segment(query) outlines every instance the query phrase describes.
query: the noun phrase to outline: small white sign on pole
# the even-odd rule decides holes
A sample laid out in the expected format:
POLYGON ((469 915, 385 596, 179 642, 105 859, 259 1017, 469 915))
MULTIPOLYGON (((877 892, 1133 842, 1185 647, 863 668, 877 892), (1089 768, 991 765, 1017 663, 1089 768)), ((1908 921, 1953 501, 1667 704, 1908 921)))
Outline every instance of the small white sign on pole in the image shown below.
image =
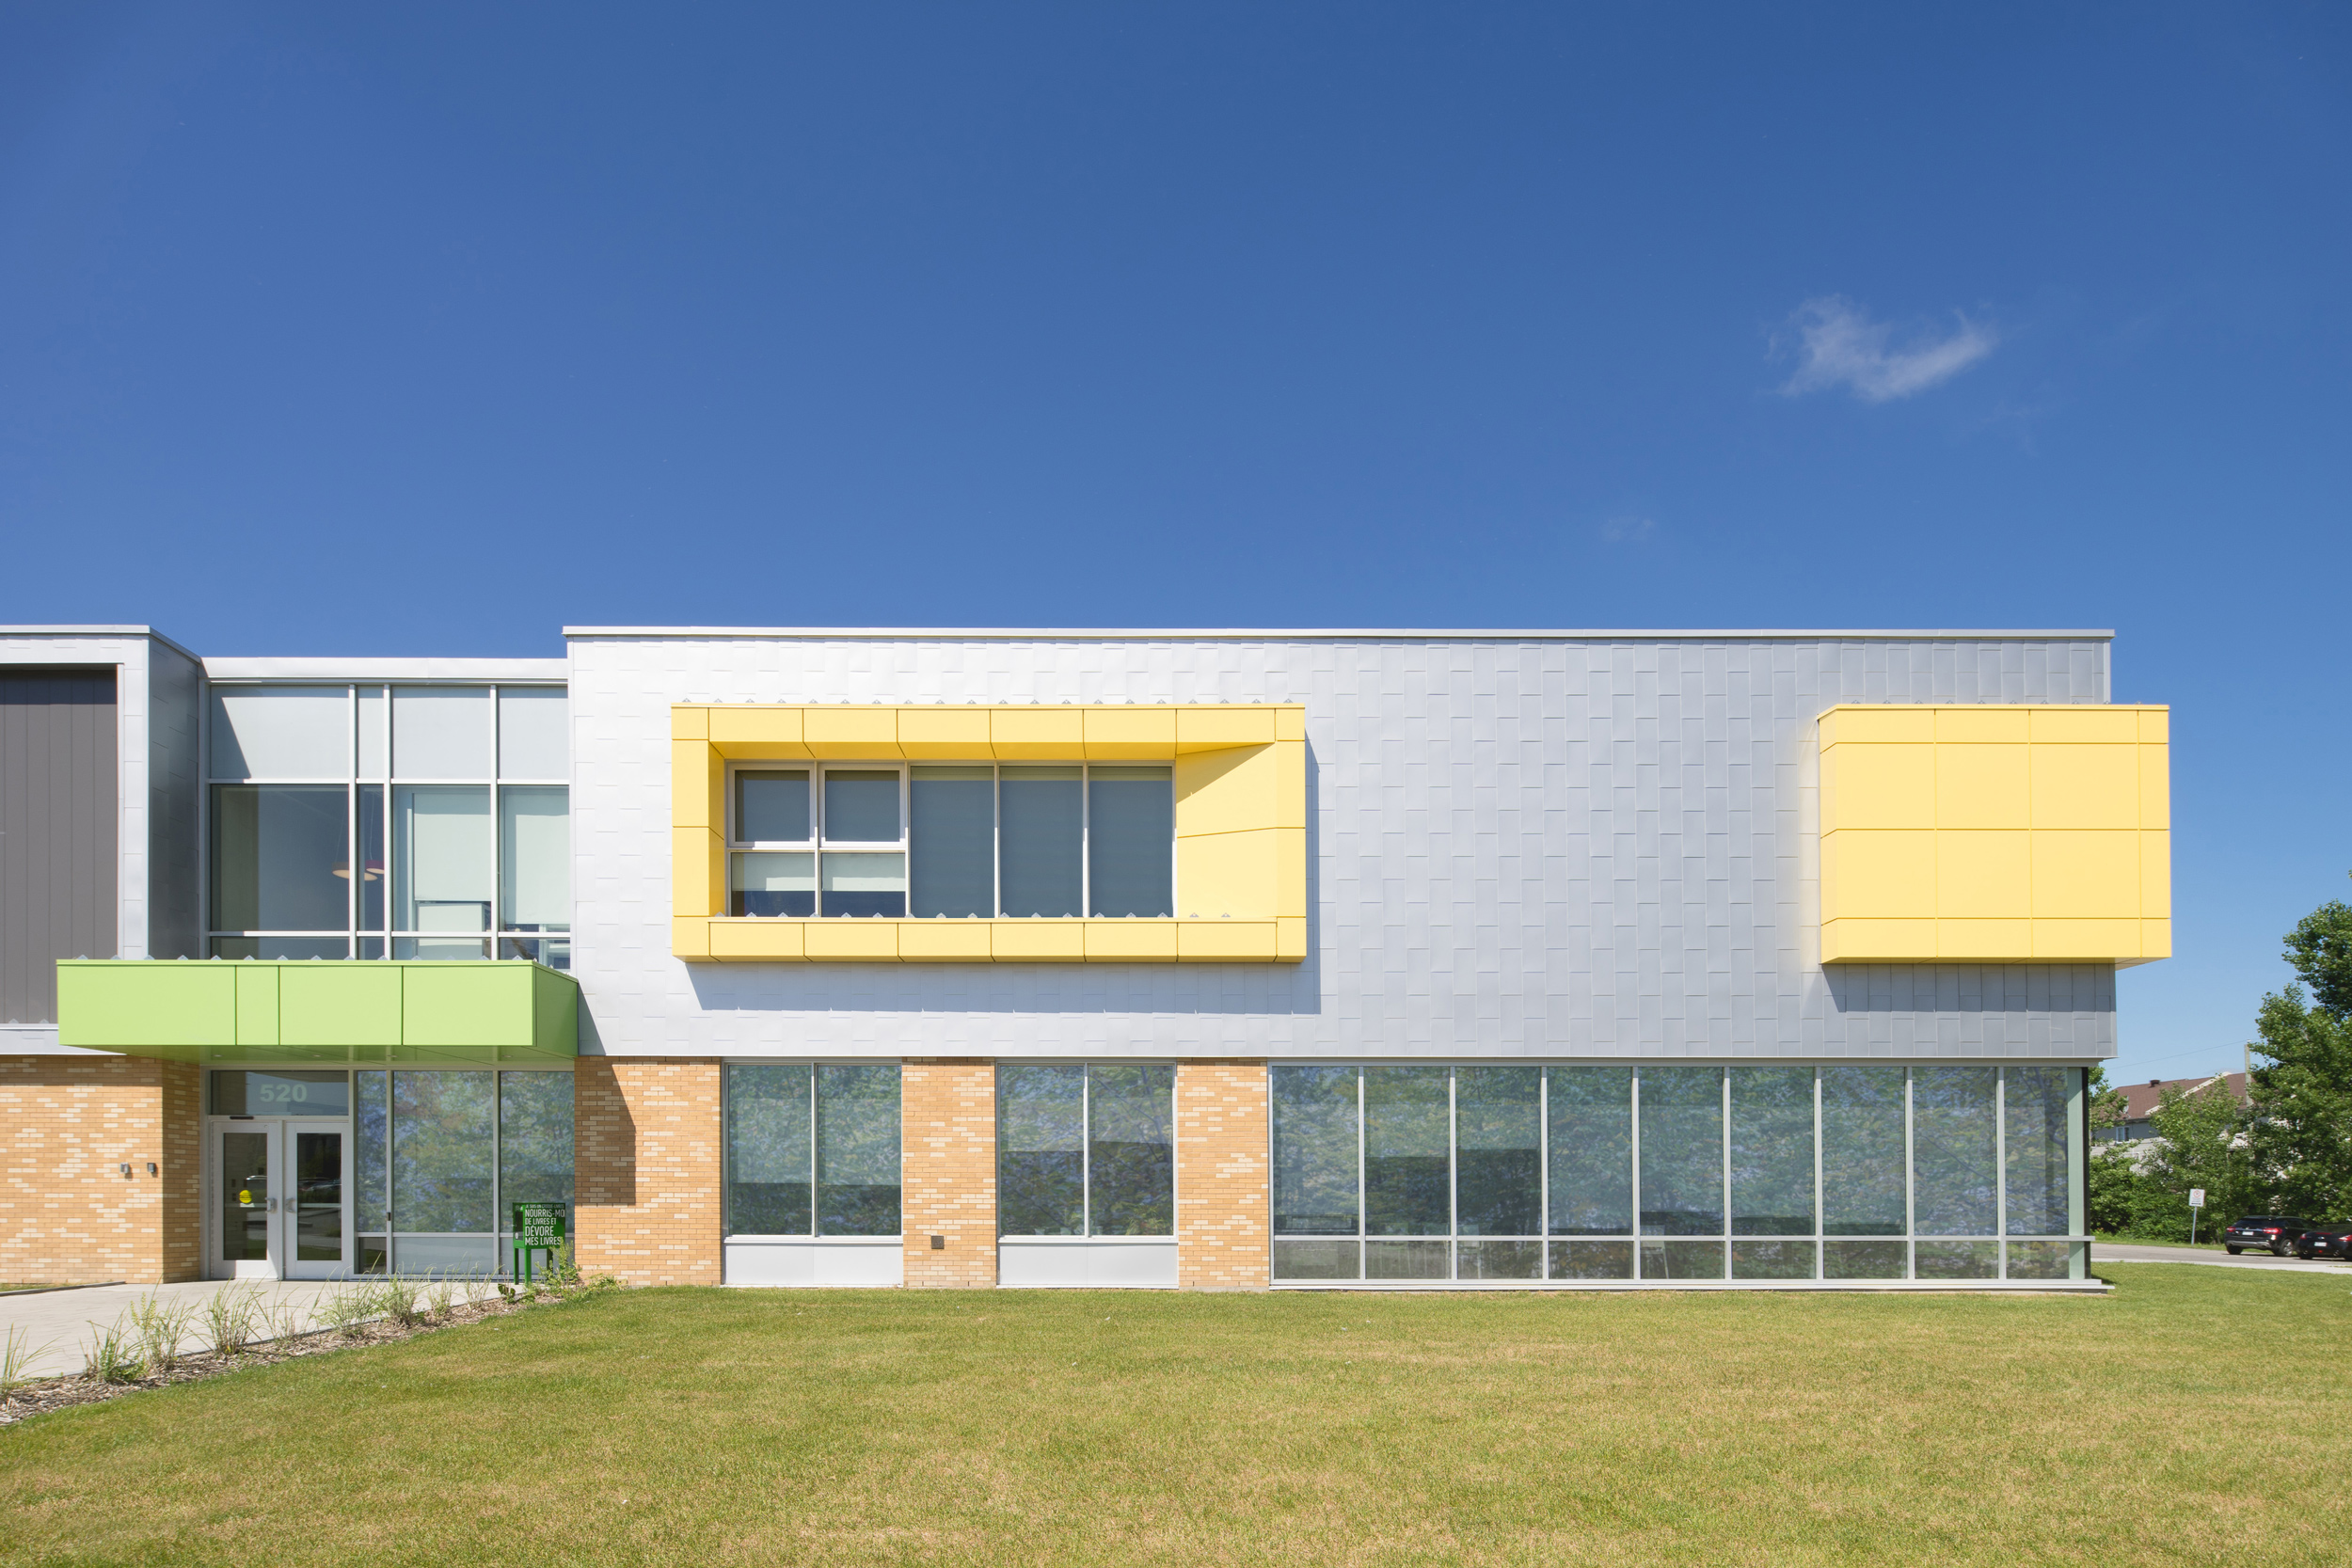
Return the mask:
POLYGON ((2206 1198, 2206 1193, 2204 1189, 2199 1188, 2191 1188, 2188 1196, 2189 1206, 2195 1209, 2201 1209, 2205 1206, 2206 1198))

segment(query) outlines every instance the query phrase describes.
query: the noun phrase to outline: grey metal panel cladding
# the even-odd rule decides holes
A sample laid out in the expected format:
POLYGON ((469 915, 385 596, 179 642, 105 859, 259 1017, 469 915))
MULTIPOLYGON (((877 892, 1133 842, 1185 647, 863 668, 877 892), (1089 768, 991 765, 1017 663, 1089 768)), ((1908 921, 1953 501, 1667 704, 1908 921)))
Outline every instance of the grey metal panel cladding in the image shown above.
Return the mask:
POLYGON ((112 957, 118 949, 117 879, 119 763, 115 669, 78 667, 0 670, 0 1022, 48 1023, 56 1022, 56 959, 79 956, 112 957))
POLYGON ((199 896, 199 719, 201 699, 200 668, 170 646, 151 643, 149 669, 149 955, 155 958, 201 957, 205 951, 199 896))
POLYGON ((1816 716, 1836 702, 2105 702, 2108 646, 2096 639, 1148 639, 1111 641, 811 637, 598 640, 574 642, 576 968, 605 1052, 1272 1054, 1279 1056, 2104 1056, 2114 1052, 2115 973, 2105 965, 1820 965, 1816 716), (667 824, 642 784, 666 768, 670 702, 1295 702, 1306 705, 1310 752, 1310 954, 1296 966, 685 965, 669 957, 667 824))

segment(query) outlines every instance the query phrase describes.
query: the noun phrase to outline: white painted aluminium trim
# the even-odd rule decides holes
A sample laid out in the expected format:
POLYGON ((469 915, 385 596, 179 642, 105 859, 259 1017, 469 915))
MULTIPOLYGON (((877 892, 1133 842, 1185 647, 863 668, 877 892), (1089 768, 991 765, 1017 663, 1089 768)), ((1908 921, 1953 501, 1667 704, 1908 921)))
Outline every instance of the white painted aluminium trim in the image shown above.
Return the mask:
POLYGON ((203 670, 209 680, 434 681, 564 682, 568 676, 568 660, 561 658, 465 658, 461 657, 376 658, 232 657, 203 659, 203 670))
POLYGON ((566 640, 644 640, 665 639, 1078 641, 1248 641, 1373 640, 1550 641, 2107 641, 2117 635, 2110 629, 1645 629, 1250 628, 1106 628, 566 626, 562 631, 566 640))

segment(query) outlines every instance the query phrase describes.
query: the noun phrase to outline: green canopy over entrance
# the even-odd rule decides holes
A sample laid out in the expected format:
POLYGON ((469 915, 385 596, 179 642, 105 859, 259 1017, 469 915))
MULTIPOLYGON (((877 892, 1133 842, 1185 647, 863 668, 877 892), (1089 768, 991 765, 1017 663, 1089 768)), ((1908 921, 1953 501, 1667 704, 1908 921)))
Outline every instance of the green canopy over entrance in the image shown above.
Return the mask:
POLYGON ((78 960, 58 961, 59 1043, 69 1046, 188 1062, 372 1064, 415 1061, 568 1062, 577 1056, 579 988, 570 976, 533 962, 519 960, 78 960))

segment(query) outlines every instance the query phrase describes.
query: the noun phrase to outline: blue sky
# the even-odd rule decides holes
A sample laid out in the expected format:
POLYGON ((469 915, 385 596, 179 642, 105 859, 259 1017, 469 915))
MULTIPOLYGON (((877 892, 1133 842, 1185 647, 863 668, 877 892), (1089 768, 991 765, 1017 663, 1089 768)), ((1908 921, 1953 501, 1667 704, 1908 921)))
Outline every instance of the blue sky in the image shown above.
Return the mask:
POLYGON ((562 624, 2115 627, 2117 699, 2175 704, 2176 951, 2122 977, 2122 1077, 2234 1068, 2286 927, 2322 899, 2349 895, 2341 606, 2352 480, 2352 9, 2342 6, 43 6, 0 11, 0 621, 150 622, 207 654, 554 654, 562 624))

